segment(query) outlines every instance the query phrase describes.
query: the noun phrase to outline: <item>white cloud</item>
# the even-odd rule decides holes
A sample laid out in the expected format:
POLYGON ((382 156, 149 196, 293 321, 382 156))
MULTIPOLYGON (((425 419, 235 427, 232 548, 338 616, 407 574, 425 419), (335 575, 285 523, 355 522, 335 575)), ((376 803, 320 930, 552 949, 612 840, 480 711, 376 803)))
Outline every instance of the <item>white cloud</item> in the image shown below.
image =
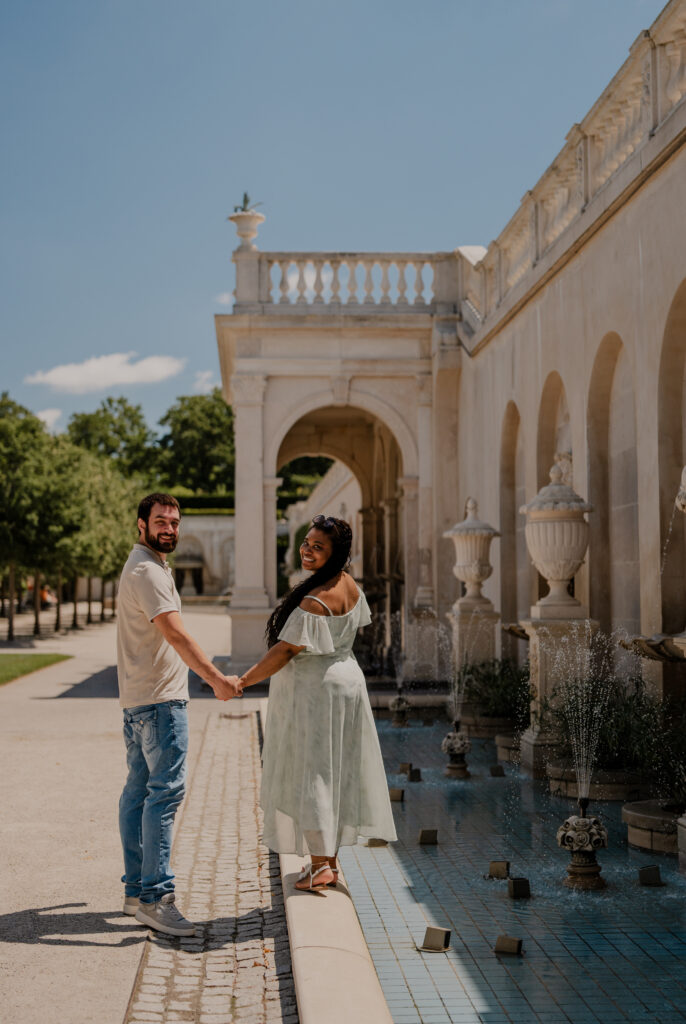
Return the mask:
POLYGON ((216 296, 214 301, 219 305, 228 306, 232 306, 234 302, 234 297, 233 292, 223 292, 216 296))
POLYGON ((74 394, 82 394, 104 390, 124 384, 154 383, 166 380, 179 374, 184 367, 186 361, 172 356, 150 356, 133 362, 136 352, 128 352, 93 357, 80 363, 58 365, 47 371, 40 370, 25 377, 24 384, 44 384, 59 392, 74 394))
POLYGON ((37 417, 44 422, 48 429, 52 431, 55 427, 62 415, 62 410, 55 408, 49 408, 36 413, 37 417))
POLYGON ((212 391, 214 387, 218 385, 219 381, 215 379, 214 371, 209 370, 195 372, 194 391, 200 393, 206 394, 212 391))

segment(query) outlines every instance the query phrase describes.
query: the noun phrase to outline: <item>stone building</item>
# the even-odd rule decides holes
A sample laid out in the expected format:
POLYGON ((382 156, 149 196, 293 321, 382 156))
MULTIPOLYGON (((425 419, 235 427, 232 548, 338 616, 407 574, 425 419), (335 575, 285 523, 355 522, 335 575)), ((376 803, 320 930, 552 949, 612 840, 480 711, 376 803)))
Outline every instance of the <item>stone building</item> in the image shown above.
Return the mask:
POLYGON ((588 113, 568 131, 565 145, 489 247, 460 247, 441 253, 260 252, 253 243, 261 216, 251 211, 233 216, 242 242, 235 252, 236 288, 233 312, 215 318, 224 393, 234 408, 237 452, 235 584, 231 601, 237 661, 259 654, 265 617, 276 599, 276 494, 279 466, 300 454, 326 454, 342 462, 356 476, 361 490, 362 576, 375 593, 378 609, 404 616, 407 671, 417 679, 441 673, 434 634, 457 596, 452 543, 442 535, 462 516, 467 496, 478 498, 480 513, 501 532, 491 551, 494 570, 484 589, 505 622, 526 619, 542 585, 527 553, 520 507, 537 495, 556 459, 576 491, 593 504, 588 555, 574 582, 576 596, 602 626, 636 633, 677 632, 686 626, 686 517, 673 521, 672 509, 686 455, 685 382, 686 330, 686 0, 671 0, 649 30, 635 39, 628 58, 588 113), (671 539, 663 570, 662 553, 671 530, 671 539))

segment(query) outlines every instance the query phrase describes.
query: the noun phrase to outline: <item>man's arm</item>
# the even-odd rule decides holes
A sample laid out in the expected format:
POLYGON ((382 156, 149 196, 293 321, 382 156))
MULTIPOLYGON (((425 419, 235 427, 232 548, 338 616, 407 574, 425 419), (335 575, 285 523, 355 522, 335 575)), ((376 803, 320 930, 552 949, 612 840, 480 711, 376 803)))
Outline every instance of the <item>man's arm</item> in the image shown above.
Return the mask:
POLYGON ((222 674, 212 663, 197 643, 185 629, 181 616, 176 610, 159 614, 152 621, 164 637, 177 652, 187 666, 211 686, 217 698, 224 700, 241 695, 241 688, 222 674))

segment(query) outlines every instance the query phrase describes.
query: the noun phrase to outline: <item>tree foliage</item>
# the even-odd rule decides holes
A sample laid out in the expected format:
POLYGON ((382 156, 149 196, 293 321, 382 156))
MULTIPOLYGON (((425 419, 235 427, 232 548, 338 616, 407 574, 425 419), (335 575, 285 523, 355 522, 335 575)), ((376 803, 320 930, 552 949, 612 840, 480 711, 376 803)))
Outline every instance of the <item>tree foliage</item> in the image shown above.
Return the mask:
POLYGON ((131 404, 124 396, 116 398, 107 397, 93 413, 73 413, 67 427, 67 434, 75 444, 95 454, 112 458, 124 476, 138 475, 154 482, 157 450, 155 446, 155 436, 148 427, 141 406, 131 404))
POLYGON ((167 430, 160 439, 159 469, 162 485, 173 491, 178 486, 188 488, 196 493, 225 493, 233 489, 235 454, 232 410, 225 402, 218 387, 206 395, 181 396, 160 420, 160 425, 167 430))

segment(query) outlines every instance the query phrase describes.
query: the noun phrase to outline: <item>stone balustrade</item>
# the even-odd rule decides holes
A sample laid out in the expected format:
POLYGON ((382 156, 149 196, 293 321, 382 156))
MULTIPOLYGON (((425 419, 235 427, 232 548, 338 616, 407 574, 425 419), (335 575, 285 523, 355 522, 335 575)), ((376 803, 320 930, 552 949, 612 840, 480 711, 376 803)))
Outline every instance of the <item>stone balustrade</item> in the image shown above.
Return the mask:
POLYGON ((631 48, 629 57, 583 120, 571 128, 563 148, 532 190, 526 194, 514 216, 478 262, 464 265, 462 271, 463 292, 459 303, 467 334, 476 334, 504 301, 536 267, 566 231, 602 193, 635 153, 647 145, 658 130, 683 103, 686 92, 686 6, 679 0, 671 0, 649 31, 642 32, 631 48))
POLYGON ((235 313, 258 311, 264 314, 360 314, 457 312, 458 290, 458 261, 455 253, 419 253, 261 252, 255 248, 239 248, 232 254, 236 267, 235 313))
POLYGON ((237 265, 236 312, 258 309, 264 313, 381 314, 390 312, 456 314, 462 319, 462 340, 486 335, 509 300, 525 294, 540 273, 543 262, 554 263, 586 228, 585 218, 592 223, 615 196, 610 185, 624 174, 619 191, 644 172, 644 158, 634 160, 629 172, 624 171, 686 102, 686 2, 671 0, 650 28, 638 35, 627 60, 584 118, 569 131, 565 145, 534 187, 526 194, 513 217, 487 249, 466 246, 449 253, 421 253, 263 252, 237 249, 233 257, 237 265))
POLYGON ((274 252, 261 254, 264 281, 271 301, 281 305, 351 307, 390 307, 426 310, 433 302, 433 272, 432 257, 424 253, 283 253, 274 252))

